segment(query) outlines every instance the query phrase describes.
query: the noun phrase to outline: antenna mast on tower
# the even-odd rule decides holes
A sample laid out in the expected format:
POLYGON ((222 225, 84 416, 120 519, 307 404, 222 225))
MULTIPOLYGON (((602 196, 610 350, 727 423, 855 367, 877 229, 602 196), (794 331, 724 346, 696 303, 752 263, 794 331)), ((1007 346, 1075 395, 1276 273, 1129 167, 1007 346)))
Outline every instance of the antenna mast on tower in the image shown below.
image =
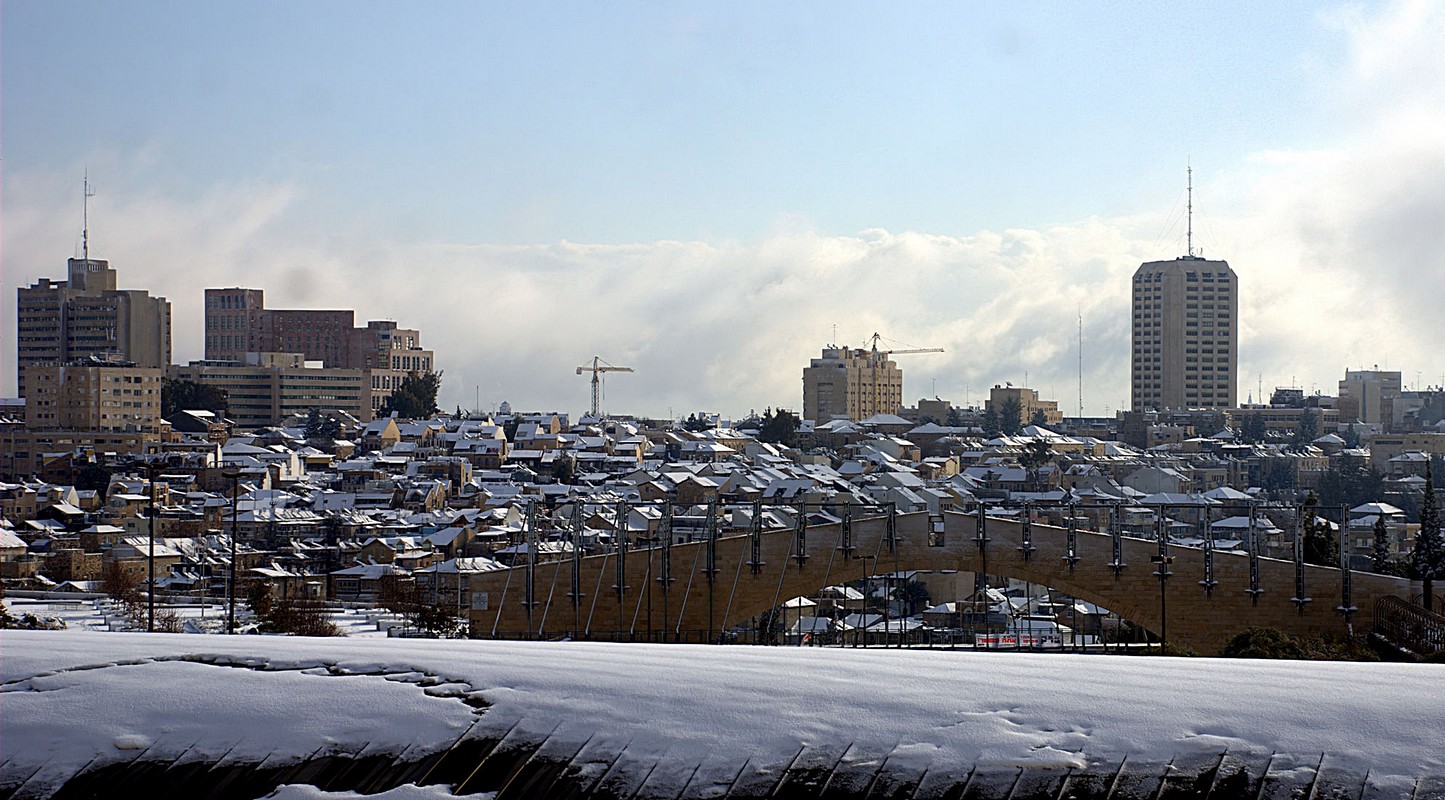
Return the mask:
POLYGON ((82 255, 88 271, 89 268, 88 245, 88 200, 95 195, 90 189, 88 183, 88 168, 84 172, 83 187, 83 219, 82 242, 82 255))
POLYGON ((1192 245, 1192 166, 1187 161, 1187 256, 1193 258, 1195 254, 1192 245))

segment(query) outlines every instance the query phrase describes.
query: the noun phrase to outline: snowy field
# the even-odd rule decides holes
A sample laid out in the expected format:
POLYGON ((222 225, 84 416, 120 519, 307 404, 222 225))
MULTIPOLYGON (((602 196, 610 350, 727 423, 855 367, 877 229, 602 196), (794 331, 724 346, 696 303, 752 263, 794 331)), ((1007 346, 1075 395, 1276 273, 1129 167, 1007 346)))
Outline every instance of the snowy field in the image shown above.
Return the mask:
MULTIPOLYGON (((0 632, 0 779, 37 797, 84 768, 134 760, 195 760, 277 764, 331 752, 393 753, 400 758, 442 750, 463 736, 531 737, 567 754, 610 747, 647 774, 639 777, 656 796, 721 796, 744 769, 783 771, 803 752, 837 752, 837 765, 870 760, 910 774, 1018 767, 1113 771, 1122 763, 1197 763, 1227 753, 1278 773, 1303 770, 1357 776, 1381 796, 1409 797, 1418 777, 1445 775, 1445 669, 1432 665, 1252 661, 991 653, 377 639, 100 633, 72 630, 0 632)), ((295 785, 277 790, 279 798, 333 797, 332 793, 295 785)), ((400 789, 387 797, 441 797, 435 788, 400 789)))

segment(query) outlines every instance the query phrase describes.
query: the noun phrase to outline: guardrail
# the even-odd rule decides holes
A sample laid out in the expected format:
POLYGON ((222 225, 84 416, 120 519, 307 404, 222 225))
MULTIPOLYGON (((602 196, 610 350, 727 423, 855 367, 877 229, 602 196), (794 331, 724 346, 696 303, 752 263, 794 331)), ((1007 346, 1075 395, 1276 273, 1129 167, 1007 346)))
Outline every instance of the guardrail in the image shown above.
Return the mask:
POLYGON ((1438 614, 1394 596, 1385 596, 1376 601, 1374 612, 1373 632, 1390 643, 1421 657, 1431 656, 1445 651, 1445 615, 1438 614))

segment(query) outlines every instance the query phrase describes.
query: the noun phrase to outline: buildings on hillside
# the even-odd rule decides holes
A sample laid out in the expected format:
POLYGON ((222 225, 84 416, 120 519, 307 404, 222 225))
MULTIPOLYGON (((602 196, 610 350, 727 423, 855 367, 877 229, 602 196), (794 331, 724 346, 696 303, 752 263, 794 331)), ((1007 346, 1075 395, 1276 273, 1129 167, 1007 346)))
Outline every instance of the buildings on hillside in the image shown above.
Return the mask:
POLYGON ((897 414, 902 405, 902 371, 886 353, 831 345, 822 349, 820 358, 811 359, 809 366, 803 370, 803 400, 802 417, 824 423, 836 417, 844 417, 858 421, 880 414, 897 414))
POLYGON ((1040 399, 1037 390, 1024 387, 1015 387, 1010 384, 1006 386, 995 385, 991 388, 989 398, 986 402, 985 409, 1000 414, 1003 409, 1011 404, 1017 404, 1020 412, 1019 420, 1026 426, 1030 423, 1036 412, 1042 412, 1046 425, 1057 425, 1063 422, 1063 415, 1059 409, 1057 401, 1040 399))
POLYGON ((1388 425, 1392 420, 1395 402, 1402 398, 1401 371, 1363 370, 1347 370, 1344 379, 1338 383, 1340 413, 1343 419, 1376 425, 1388 425))
POLYGON ((118 290, 116 272, 107 261, 85 257, 68 259, 66 281, 41 278, 35 284, 17 289, 17 379, 19 396, 28 397, 27 367, 38 365, 59 365, 96 358, 130 362, 142 367, 165 368, 171 361, 171 306, 164 297, 153 297, 143 290, 118 290))
POLYGON ((392 392, 408 374, 434 372, 434 353, 421 347, 419 330, 399 328, 394 321, 371 321, 363 328, 354 327, 353 310, 265 309, 263 289, 223 288, 205 290, 205 361, 217 364, 224 362, 247 363, 247 354, 268 353, 300 354, 303 360, 320 362, 326 368, 370 371, 371 408, 378 411, 392 392))
POLYGON ((96 362, 63 365, 30 365, 22 370, 29 392, 25 403, 25 424, 0 426, 0 472, 12 475, 36 474, 47 457, 67 459, 82 451, 135 455, 155 450, 164 436, 160 405, 163 370, 127 362, 96 362))
POLYGON ((1199 408, 1228 408, 1237 407, 1239 294, 1237 277, 1226 261, 1207 260, 1192 253, 1174 260, 1142 263, 1132 277, 1131 408, 1136 411, 1199 408))
POLYGON ((294 415, 305 415, 313 408, 325 411, 341 411, 363 422, 373 418, 372 387, 373 377, 367 370, 325 367, 322 362, 308 361, 299 353, 246 353, 241 361, 193 361, 189 365, 171 367, 169 377, 217 387, 227 392, 227 416, 242 428, 253 428, 277 424, 294 415))

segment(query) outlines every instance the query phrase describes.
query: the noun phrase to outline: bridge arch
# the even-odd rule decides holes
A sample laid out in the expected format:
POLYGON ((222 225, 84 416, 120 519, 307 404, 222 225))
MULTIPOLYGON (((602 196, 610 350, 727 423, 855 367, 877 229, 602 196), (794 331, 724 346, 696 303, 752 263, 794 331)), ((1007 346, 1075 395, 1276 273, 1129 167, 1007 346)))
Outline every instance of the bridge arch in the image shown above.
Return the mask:
POLYGON ((1253 583, 1249 556, 1219 551, 1212 555, 1213 586, 1205 589, 1206 557, 1204 550, 1170 545, 1172 562, 1163 600, 1153 557, 1159 554, 1158 542, 1120 536, 1117 568, 1114 536, 1077 530, 1071 556, 1067 529, 1031 523, 1026 548, 1023 522, 986 516, 984 541, 979 541, 977 515, 949 512, 939 532, 925 513, 874 516, 798 530, 784 529, 717 538, 712 555, 713 572, 708 571, 707 541, 632 550, 620 566, 615 552, 533 566, 529 604, 525 565, 473 578, 472 630, 479 635, 554 637, 573 633, 600 638, 648 636, 668 641, 686 631, 697 642, 762 613, 795 596, 813 594, 821 587, 894 570, 955 570, 1013 577, 1048 586, 1104 607, 1156 633, 1167 626, 1168 641, 1205 654, 1216 653, 1233 634, 1254 624, 1275 627, 1295 635, 1348 632, 1351 621, 1343 606, 1369 609, 1380 596, 1410 597, 1410 581, 1366 573, 1351 573, 1346 604, 1346 578, 1340 569, 1306 565, 1302 571, 1307 602, 1297 602, 1295 563, 1258 557, 1253 583), (619 574, 624 575, 622 592, 616 590, 619 574))

